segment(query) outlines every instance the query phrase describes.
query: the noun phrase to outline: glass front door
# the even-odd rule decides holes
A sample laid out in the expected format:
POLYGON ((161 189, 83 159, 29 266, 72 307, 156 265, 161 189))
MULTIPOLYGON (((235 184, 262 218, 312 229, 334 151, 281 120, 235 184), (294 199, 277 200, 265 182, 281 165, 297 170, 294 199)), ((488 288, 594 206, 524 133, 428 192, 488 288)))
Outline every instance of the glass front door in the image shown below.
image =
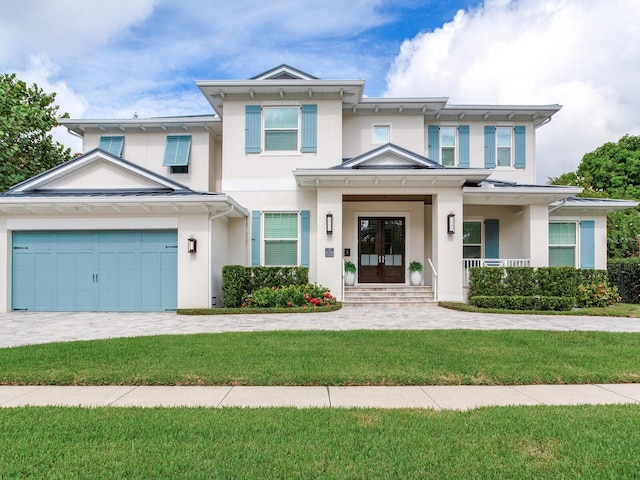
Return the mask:
POLYGON ((405 283, 405 218, 371 217, 359 217, 358 282, 363 283, 405 283))

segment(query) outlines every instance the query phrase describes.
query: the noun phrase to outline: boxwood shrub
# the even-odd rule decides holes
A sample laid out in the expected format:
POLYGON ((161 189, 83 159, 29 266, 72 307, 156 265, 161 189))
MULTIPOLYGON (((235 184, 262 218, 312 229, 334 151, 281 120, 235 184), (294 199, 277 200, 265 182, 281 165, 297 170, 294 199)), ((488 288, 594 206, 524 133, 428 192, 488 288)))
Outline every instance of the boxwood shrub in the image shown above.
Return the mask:
POLYGON ((575 303, 575 297, 551 296, 476 296, 470 298, 470 304, 479 308, 494 309, 519 310, 543 310, 566 311, 571 310, 575 303))
POLYGON ((222 299, 224 307, 233 308, 240 307, 245 296, 254 291, 264 287, 275 287, 277 288, 290 285, 304 285, 308 284, 308 267, 249 267, 238 265, 228 265, 223 267, 222 272, 222 299))

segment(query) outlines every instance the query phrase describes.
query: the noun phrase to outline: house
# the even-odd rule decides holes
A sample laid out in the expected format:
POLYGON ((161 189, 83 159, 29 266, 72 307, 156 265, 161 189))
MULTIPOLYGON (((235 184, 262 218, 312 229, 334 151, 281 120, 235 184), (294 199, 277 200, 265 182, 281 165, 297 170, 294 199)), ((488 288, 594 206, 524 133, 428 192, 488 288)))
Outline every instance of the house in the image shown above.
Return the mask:
POLYGON ((195 82, 213 109, 210 115, 143 119, 62 119, 61 123, 83 139, 83 155, 0 193, 0 251, 3 273, 0 277, 0 310, 97 310, 144 311, 221 305, 221 270, 224 265, 308 265, 311 281, 327 286, 341 299, 343 292, 343 261, 351 261, 358 266, 357 284, 408 284, 408 263, 415 260, 425 264, 424 284, 437 288, 437 300, 464 300, 468 267, 475 265, 566 265, 600 269, 606 267, 606 213, 635 206, 635 202, 575 198, 580 188, 535 185, 535 134, 562 108, 558 105, 452 105, 447 98, 367 98, 362 80, 323 80, 284 65, 247 80, 219 80, 195 82))

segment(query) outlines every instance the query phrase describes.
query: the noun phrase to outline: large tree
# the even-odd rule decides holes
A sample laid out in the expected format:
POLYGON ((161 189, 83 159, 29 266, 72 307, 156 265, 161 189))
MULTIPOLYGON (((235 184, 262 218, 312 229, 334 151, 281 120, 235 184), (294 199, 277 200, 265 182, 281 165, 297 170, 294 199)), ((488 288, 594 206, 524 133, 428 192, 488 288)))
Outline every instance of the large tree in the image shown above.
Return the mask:
MULTIPOLYGON (((565 173, 558 177, 550 179, 550 183, 556 185, 573 185, 585 188, 579 196, 588 197, 640 200, 640 136, 632 136, 626 135, 617 142, 608 142, 595 150, 584 155, 576 171, 565 173)), ((608 258, 620 258, 638 255, 638 246, 637 237, 640 232, 640 209, 631 209, 609 214, 608 219, 608 258)))
MULTIPOLYGON (((0 74, 0 193, 11 186, 66 161, 71 158, 70 150, 54 140, 50 134, 51 129, 58 125, 58 106, 54 104, 56 93, 46 93, 35 84, 29 86, 23 81, 17 79, 15 74, 0 74)), ((69 117, 66 113, 61 117, 69 117)))

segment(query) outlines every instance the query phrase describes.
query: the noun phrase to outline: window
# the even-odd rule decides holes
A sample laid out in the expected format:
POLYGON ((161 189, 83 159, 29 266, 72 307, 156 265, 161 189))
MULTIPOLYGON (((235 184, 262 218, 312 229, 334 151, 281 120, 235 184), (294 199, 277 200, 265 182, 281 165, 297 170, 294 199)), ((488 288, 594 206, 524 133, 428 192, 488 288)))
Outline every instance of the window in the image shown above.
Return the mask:
POLYGON ((263 152, 286 152, 317 153, 317 104, 303 104, 298 106, 273 106, 245 105, 245 154, 259 154, 263 152))
POLYGON ((191 136, 187 135, 169 135, 167 137, 163 166, 169 166, 171 173, 188 173, 188 168, 191 140, 191 136))
POLYGON ((455 166, 456 162, 456 127, 440 127, 441 164, 444 166, 455 166))
POLYGON ((465 221, 463 224, 463 258, 482 258, 482 221, 465 221))
POLYGON ((122 157, 123 146, 124 142, 124 136, 101 136, 99 142, 99 148, 117 157, 122 157))
POLYGON ((298 151, 298 107, 269 107, 264 109, 264 145, 265 151, 298 151))
POLYGON ((555 222, 549 224, 549 266, 575 266, 575 256, 577 241, 577 231, 575 222, 555 222))
POLYGON ((373 140, 375 144, 385 144, 390 142, 390 125, 374 125, 373 130, 373 140))
POLYGON ((497 166, 502 167, 511 167, 512 135, 512 127, 496 127, 497 162, 497 166))
POLYGON ((298 237, 299 233, 298 224, 298 213, 286 212, 280 213, 264 213, 264 265, 286 266, 293 265, 298 265, 298 237))

